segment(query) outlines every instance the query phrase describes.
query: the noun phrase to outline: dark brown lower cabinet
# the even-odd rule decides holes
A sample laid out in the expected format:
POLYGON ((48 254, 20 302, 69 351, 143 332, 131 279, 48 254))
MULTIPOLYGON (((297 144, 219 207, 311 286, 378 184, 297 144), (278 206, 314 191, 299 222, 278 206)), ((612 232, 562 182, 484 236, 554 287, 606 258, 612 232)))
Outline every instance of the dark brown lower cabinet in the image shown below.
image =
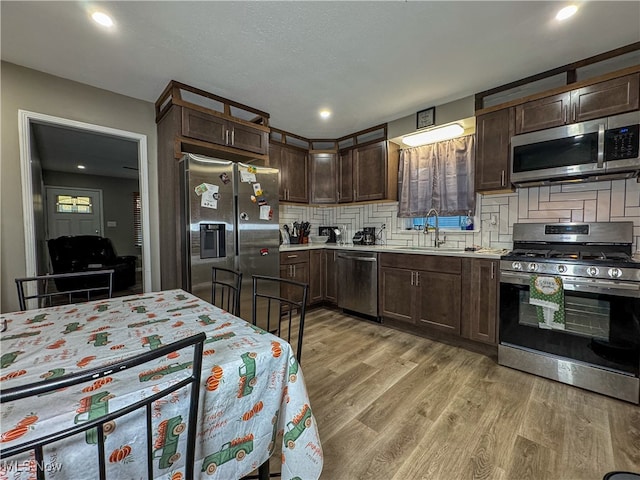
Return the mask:
MULTIPOLYGON (((280 252, 280 278, 291 280, 303 283, 309 283, 310 276, 309 253, 308 251, 295 251, 291 252, 280 252)), ((281 296, 284 298, 293 298, 288 287, 283 284, 281 288, 281 296)), ((310 304, 310 295, 308 295, 307 304, 310 304)), ((297 301, 302 300, 296 298, 297 301)))
POLYGON ((413 285, 414 272, 403 268, 395 268, 387 266, 381 266, 379 273, 379 312, 382 317, 398 320, 410 324, 416 324, 416 315, 415 313, 417 302, 415 302, 416 290, 413 285))
POLYGON ((337 304, 337 250, 326 250, 322 250, 323 257, 322 257, 324 268, 324 300, 328 303, 335 305, 337 304))
POLYGON ((469 339, 493 345, 497 345, 498 301, 499 281, 498 274, 499 260, 463 258, 462 318, 461 336, 469 339))
POLYGON ((308 292, 309 300, 308 304, 316 304, 322 302, 324 297, 324 279, 325 275, 323 257, 324 250, 311 250, 309 253, 309 294, 308 292))
POLYGON ((379 311, 383 319, 396 320, 420 328, 433 329, 459 335, 460 331, 461 262, 461 258, 402 254, 382 254, 380 258, 379 287, 379 311))

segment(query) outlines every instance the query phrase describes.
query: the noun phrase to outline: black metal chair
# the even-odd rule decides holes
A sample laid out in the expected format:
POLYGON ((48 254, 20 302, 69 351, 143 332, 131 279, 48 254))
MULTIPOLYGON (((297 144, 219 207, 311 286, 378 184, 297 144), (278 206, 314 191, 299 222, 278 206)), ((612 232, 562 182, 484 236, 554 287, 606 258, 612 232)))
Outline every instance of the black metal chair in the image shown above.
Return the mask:
POLYGON ((276 277, 253 275, 253 302, 252 323, 275 335, 284 339, 293 346, 295 340, 296 359, 300 364, 302 351, 305 315, 308 292, 308 284, 276 277))
POLYGON ((38 308, 67 303, 74 303, 78 301, 88 301, 97 297, 111 298, 113 290, 113 278, 114 270, 108 269, 94 271, 59 274, 51 274, 15 279, 18 295, 20 310, 27 310, 27 300, 38 299, 38 308), (35 294, 27 293, 30 284, 35 284, 35 294))
POLYGON ((236 316, 240 316, 240 299, 242 280, 242 273, 237 271, 220 267, 212 267, 212 280, 211 303, 216 306, 223 309, 236 316))
POLYGON ((640 473, 627 472, 623 471, 616 471, 614 472, 610 472, 606 474, 603 478, 603 480, 640 480, 640 473))
MULTIPOLYGON (((107 376, 117 376, 120 372, 144 365, 174 352, 181 351, 186 356, 192 353, 191 370, 182 370, 180 380, 175 382, 167 382, 149 389, 149 396, 139 400, 139 393, 131 395, 133 402, 109 413, 107 408, 97 410, 102 415, 89 417, 88 421, 64 429, 49 435, 0 450, 0 458, 4 462, 13 457, 23 458, 25 452, 33 452, 39 480, 46 478, 44 455, 43 449, 85 431, 85 436, 91 437, 97 451, 98 468, 100 480, 106 479, 106 469, 105 436, 115 429, 115 420, 137 410, 143 410, 146 418, 146 431, 147 451, 150 456, 146 464, 148 479, 159 478, 159 472, 153 472, 154 433, 152 426, 153 406, 156 401, 168 402, 164 398, 190 385, 190 402, 184 411, 187 415, 186 425, 179 419, 180 423, 173 427, 165 427, 184 432, 186 426, 187 435, 185 447, 173 454, 169 462, 177 461, 184 452, 186 473, 185 478, 190 479, 195 478, 194 467, 195 443, 197 431, 197 420, 203 347, 206 336, 203 332, 158 348, 149 352, 110 365, 18 387, 0 390, 0 403, 5 409, 7 404, 72 386, 83 384, 95 386, 95 382, 107 376)), ((47 404, 53 401, 51 397, 44 396, 41 401, 45 410, 47 404)), ((65 463, 65 458, 59 458, 59 463, 65 463)), ((74 466, 65 464, 65 469, 74 466)), ((106 403, 101 398, 98 403, 106 403)), ((157 368, 157 362, 152 365, 157 368)), ((90 461, 89 457, 83 461, 90 461)))
MULTIPOLYGON (((308 292, 308 284, 275 277, 253 275, 253 297, 252 320, 253 325, 257 326, 284 339, 293 346, 291 339, 295 340, 296 360, 300 362, 302 351, 305 315, 308 292)), ((269 459, 258 468, 258 474, 245 477, 243 479, 253 479, 266 480, 271 477, 281 477, 280 472, 269 473, 269 459)))

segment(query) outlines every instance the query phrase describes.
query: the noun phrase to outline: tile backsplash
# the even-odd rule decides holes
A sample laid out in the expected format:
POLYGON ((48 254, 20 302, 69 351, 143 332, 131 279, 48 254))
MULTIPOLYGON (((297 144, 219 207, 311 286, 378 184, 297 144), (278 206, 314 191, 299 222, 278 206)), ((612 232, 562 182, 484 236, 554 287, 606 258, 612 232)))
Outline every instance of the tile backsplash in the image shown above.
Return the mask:
MULTIPOLYGON (((469 247, 475 245, 486 247, 512 249, 513 223, 556 222, 632 221, 634 225, 634 251, 640 252, 640 184, 634 179, 576 184, 569 183, 547 187, 522 188, 511 194, 478 195, 477 202, 475 232, 443 231, 446 236, 446 247, 469 247)), ((355 232, 363 227, 376 227, 377 232, 384 223, 385 228, 379 236, 379 242, 390 245, 417 246, 431 245, 432 235, 409 229, 408 219, 397 217, 397 201, 359 205, 332 206, 280 205, 280 224, 298 221, 309 221, 312 225, 312 233, 317 233, 317 226, 324 225, 346 226, 349 243, 355 232)))

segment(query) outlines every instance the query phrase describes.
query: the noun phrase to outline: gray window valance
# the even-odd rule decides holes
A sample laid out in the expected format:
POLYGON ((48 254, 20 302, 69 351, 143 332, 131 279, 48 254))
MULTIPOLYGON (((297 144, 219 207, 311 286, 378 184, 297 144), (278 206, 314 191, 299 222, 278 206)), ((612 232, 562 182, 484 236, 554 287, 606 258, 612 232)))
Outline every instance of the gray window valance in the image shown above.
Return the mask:
POLYGON ((398 186, 399 205, 398 217, 424 217, 431 208, 435 208, 441 215, 466 215, 470 212, 475 213, 474 172, 475 135, 469 135, 418 147, 401 150, 400 155, 398 186))

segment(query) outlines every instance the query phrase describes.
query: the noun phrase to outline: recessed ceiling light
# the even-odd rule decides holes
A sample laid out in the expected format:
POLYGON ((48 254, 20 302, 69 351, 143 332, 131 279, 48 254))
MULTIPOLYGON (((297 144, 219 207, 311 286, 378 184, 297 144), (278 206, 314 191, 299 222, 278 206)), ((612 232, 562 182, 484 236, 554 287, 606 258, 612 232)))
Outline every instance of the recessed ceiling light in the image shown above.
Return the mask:
POLYGON ((322 109, 319 113, 321 117, 321 118, 326 119, 330 117, 331 116, 331 112, 329 110, 325 109, 323 111, 322 109))
POLYGON ((85 169, 85 166, 83 165, 77 165, 77 168, 80 169, 85 169))
POLYGON ((102 12, 94 12, 91 16, 94 21, 99 24, 106 27, 111 27, 115 24, 114 23, 110 16, 102 12))
POLYGON ((565 20, 571 17, 572 16, 577 12, 578 8, 576 5, 569 5, 569 6, 562 8, 558 13, 557 12, 556 19, 560 21, 565 20))

